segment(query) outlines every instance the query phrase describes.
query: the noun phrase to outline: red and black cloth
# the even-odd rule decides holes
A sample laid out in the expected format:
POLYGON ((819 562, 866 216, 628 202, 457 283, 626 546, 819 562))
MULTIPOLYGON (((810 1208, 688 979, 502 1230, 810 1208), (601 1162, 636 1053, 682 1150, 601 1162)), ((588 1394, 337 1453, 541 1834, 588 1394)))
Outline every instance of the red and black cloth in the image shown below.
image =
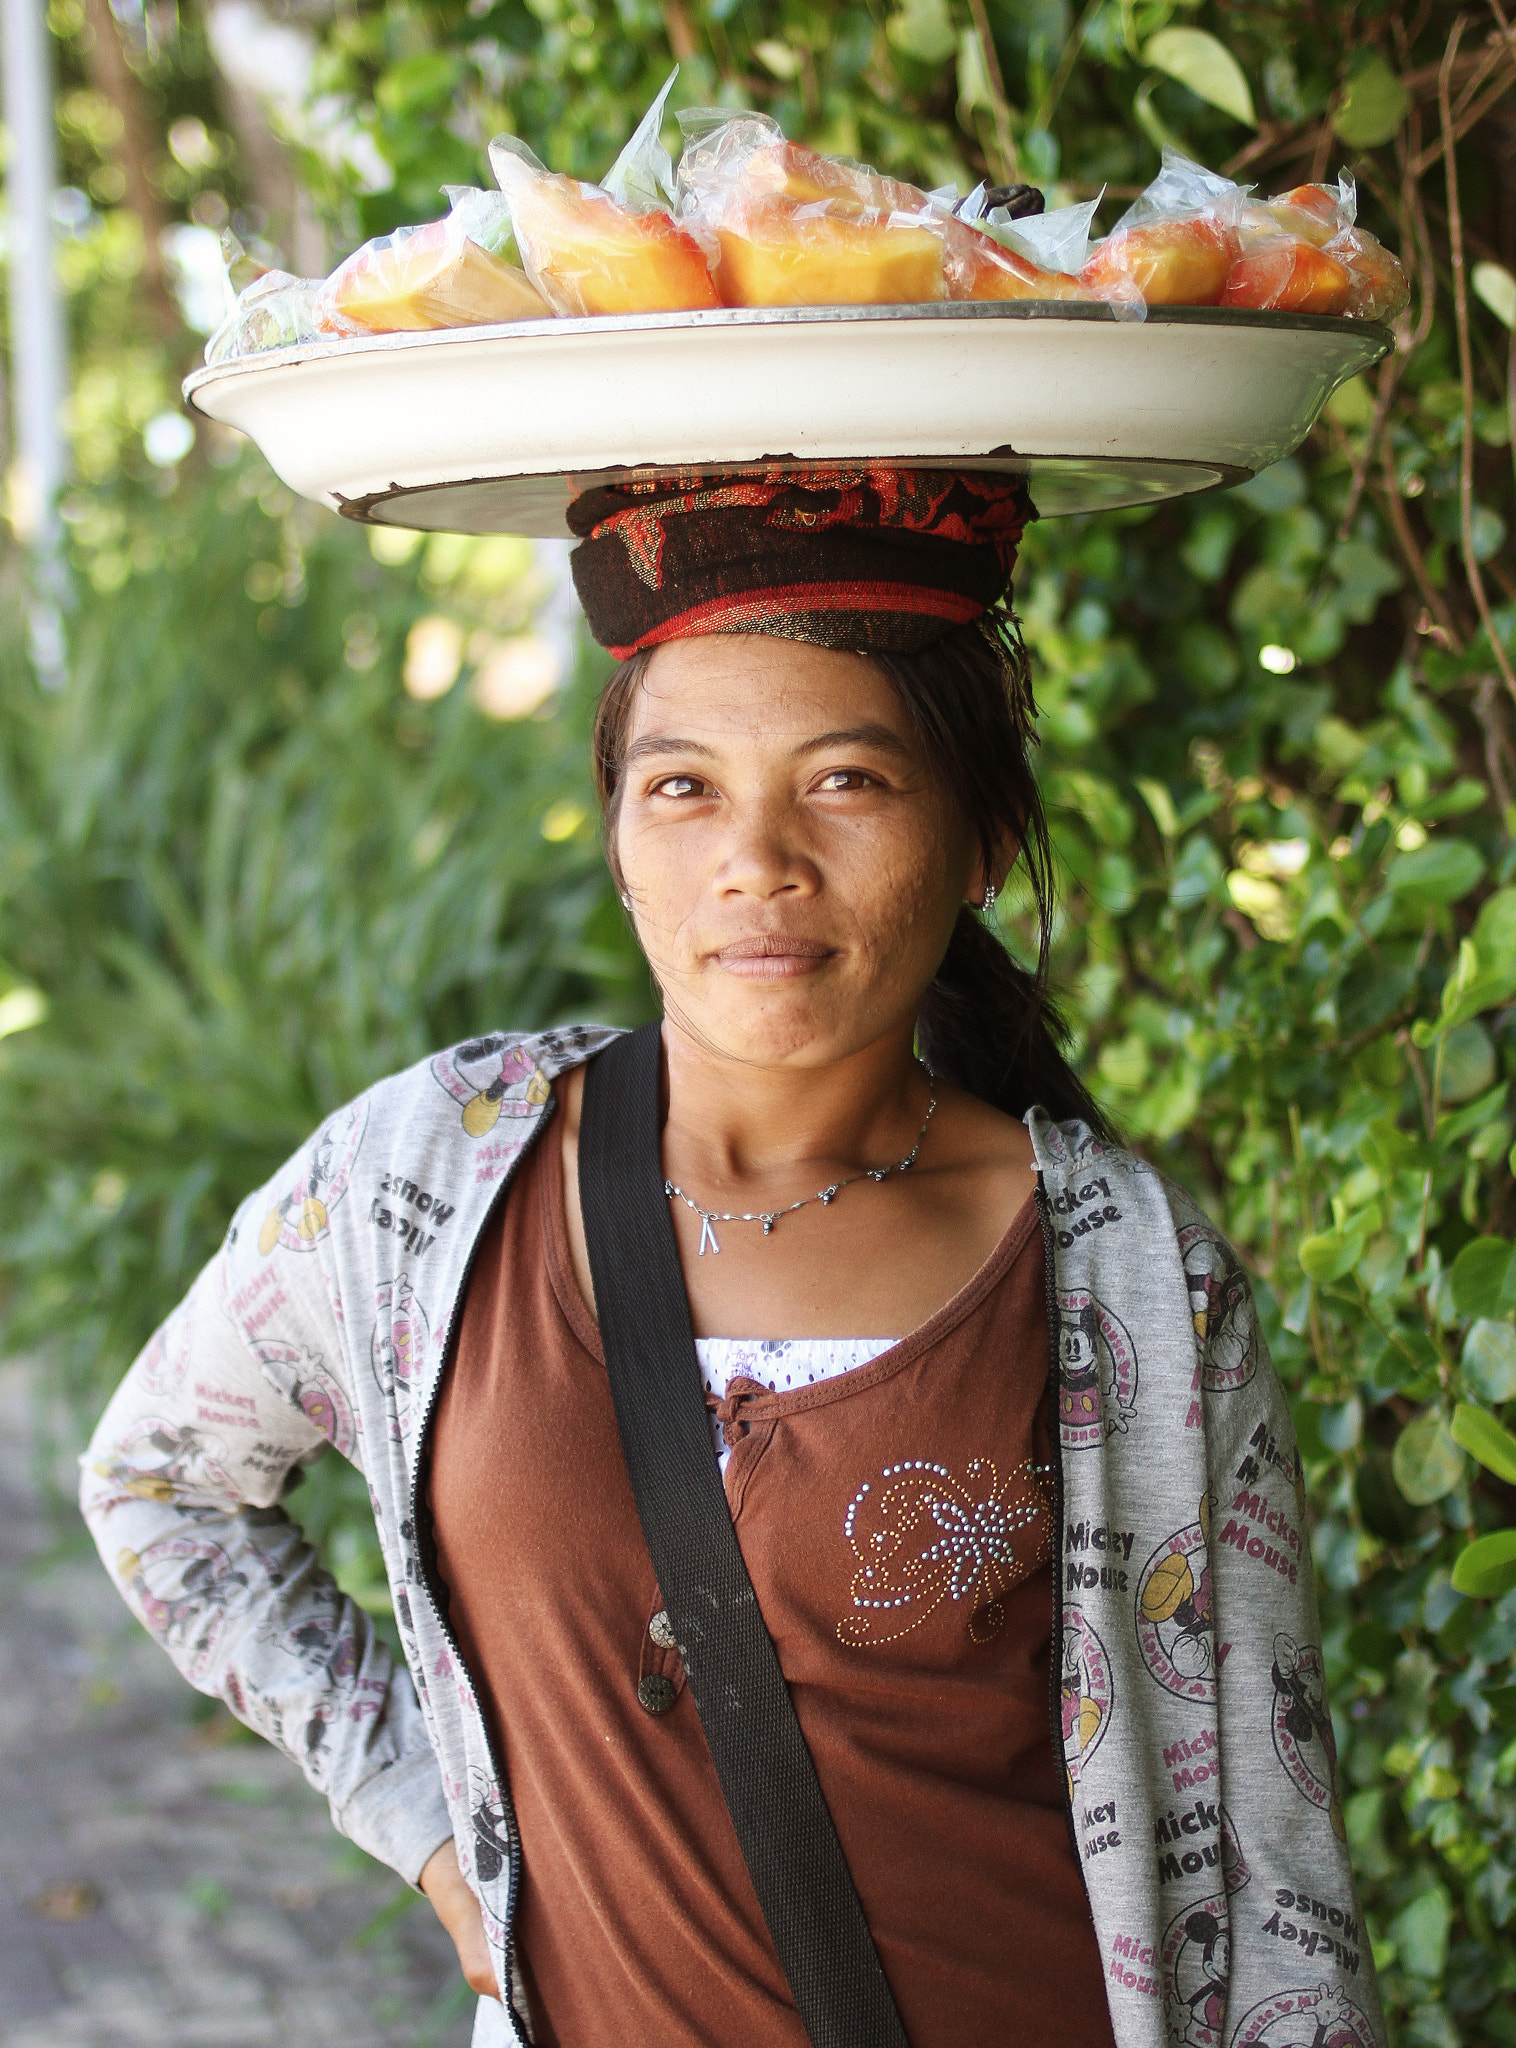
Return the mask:
POLYGON ((846 651, 914 652, 985 613, 1008 593, 1022 529, 1035 515, 1024 479, 944 471, 830 467, 770 471, 742 477, 636 481, 584 491, 569 507, 568 525, 581 542, 571 555, 575 583, 593 634, 619 659, 668 640, 720 633, 763 633, 846 651))

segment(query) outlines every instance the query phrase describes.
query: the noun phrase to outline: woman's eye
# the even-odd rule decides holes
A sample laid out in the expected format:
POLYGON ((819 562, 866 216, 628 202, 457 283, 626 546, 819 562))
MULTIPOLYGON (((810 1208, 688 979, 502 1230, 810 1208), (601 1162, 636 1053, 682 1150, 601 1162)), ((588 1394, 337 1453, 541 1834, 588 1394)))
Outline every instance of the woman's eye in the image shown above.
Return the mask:
POLYGON ((835 770, 824 776, 818 786, 821 791, 829 793, 844 792, 861 789, 867 786, 871 780, 862 770, 835 770))
POLYGON ((665 778, 655 786, 654 794, 673 797, 687 797, 707 792, 708 786, 701 779, 683 775, 665 778))

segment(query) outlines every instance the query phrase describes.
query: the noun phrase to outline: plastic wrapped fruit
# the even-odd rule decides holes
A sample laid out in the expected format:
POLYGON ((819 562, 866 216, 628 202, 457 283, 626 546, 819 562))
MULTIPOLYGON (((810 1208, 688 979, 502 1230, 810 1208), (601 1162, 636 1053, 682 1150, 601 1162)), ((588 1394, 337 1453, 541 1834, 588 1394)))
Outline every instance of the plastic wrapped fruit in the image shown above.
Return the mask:
POLYGON ((921 189, 840 158, 833 158, 788 140, 771 118, 751 113, 716 119, 699 113, 681 118, 688 139, 677 177, 682 218, 715 223, 731 205, 760 199, 783 200, 798 206, 827 203, 836 211, 887 217, 893 214, 914 216, 930 209, 934 203, 921 189))
POLYGON ((515 236, 527 273, 557 314, 594 315, 712 308, 720 304, 701 243, 662 209, 637 214, 599 188, 543 169, 534 157, 512 138, 497 138, 490 146, 491 163, 510 208, 515 236))
POLYGON ((956 300, 975 301, 1054 300, 1091 300, 1098 295, 1079 279, 1064 272, 1046 269, 998 242, 992 235, 959 226, 950 267, 950 296, 956 300))
POLYGON ((1346 267, 1351 279, 1350 295, 1342 310, 1351 317, 1389 322, 1399 315, 1409 302, 1409 283, 1400 261, 1367 231, 1354 227, 1343 231, 1328 244, 1326 252, 1346 267))
POLYGON ((768 118, 744 114, 696 130, 679 169, 680 190, 686 215, 714 233, 720 252, 716 275, 723 301, 731 305, 826 304, 905 304, 955 300, 1089 298, 1072 278, 1044 270, 974 226, 957 219, 940 196, 786 140, 768 118))
POLYGON ((926 195, 907 185, 786 141, 776 125, 763 116, 745 115, 709 124, 688 143, 679 171, 682 217, 715 240, 715 281, 721 300, 731 306, 919 303, 945 298, 943 237, 926 195))
POLYGON ((1095 247, 1080 274, 1080 282, 1097 292, 1111 291, 1124 285, 1135 289, 1149 306, 1207 306, 1217 304, 1241 245, 1236 230, 1216 217, 1197 216, 1185 219, 1157 220, 1116 231, 1095 247))
POLYGON ((1356 189, 1352 180, 1343 175, 1336 187, 1319 184, 1303 185, 1264 201, 1249 199, 1243 203, 1239 217, 1239 227, 1244 250, 1260 240, 1284 233, 1321 248, 1356 220, 1356 189))
POLYGON ((1228 271, 1218 304, 1225 306, 1325 314, 1343 314, 1352 295, 1353 280, 1346 266, 1325 249, 1293 235, 1279 234, 1260 239, 1244 249, 1228 271))
POLYGON ((455 214, 446 219, 369 242, 344 261, 323 286, 322 302, 361 329, 374 333, 439 329, 547 317, 550 308, 520 268, 487 251, 465 233, 455 214))
POLYGON ((212 365, 272 349, 349 336, 361 330, 323 302, 324 284, 319 280, 304 280, 278 270, 256 271, 253 278, 238 294, 233 307, 206 343, 205 362, 212 365))
POLYGON ((823 203, 799 206, 778 199, 740 203, 724 214, 716 230, 720 253, 715 280, 723 303, 732 306, 922 303, 946 297, 941 236, 900 216, 873 214, 823 203))

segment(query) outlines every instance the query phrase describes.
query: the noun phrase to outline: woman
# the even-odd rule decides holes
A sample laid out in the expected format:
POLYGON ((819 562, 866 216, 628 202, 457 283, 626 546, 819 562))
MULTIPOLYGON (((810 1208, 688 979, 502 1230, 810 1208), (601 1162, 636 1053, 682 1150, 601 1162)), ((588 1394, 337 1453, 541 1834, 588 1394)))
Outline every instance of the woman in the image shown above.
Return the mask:
MULTIPOLYGON (((574 506, 576 580, 593 630, 622 661, 603 698, 594 746, 611 868, 664 1000, 662 1166, 724 1483, 741 1548, 906 2034, 916 2048, 1030 2039, 1226 2048, 1295 2039, 1317 2012, 1337 2042, 1384 2040, 1344 1846, 1328 1717, 1297 1727, 1322 1678, 1297 1452, 1236 1259, 1187 1199, 1115 1145, 1059 1051, 1042 979, 1015 966, 982 921, 1018 858, 1049 925, 1047 836, 1026 756, 1034 712, 1005 600, 1028 499, 1010 480, 871 471, 595 491, 574 506)), ((746 1873, 636 1516, 604 1368, 577 1173, 584 1071, 608 1035, 581 1028, 475 1039, 377 1087, 335 1117, 234 1220, 223 1249, 129 1374, 86 1455, 85 1508, 107 1566, 190 1678, 300 1760, 345 1832, 428 1893, 482 1998, 475 2041, 736 2043, 801 2048, 805 2037, 746 1873), (276 1506, 294 1468, 326 1439, 367 1473, 407 1661, 397 1668, 276 1506)))

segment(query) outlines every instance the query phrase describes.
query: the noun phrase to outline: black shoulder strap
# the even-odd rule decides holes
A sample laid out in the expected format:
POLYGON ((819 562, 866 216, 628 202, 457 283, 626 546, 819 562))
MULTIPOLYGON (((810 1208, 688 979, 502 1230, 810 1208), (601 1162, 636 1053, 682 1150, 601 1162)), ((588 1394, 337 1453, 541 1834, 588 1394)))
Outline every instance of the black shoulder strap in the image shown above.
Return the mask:
POLYGON ((740 1550, 713 1449, 686 1293, 661 1167, 660 1026, 653 1024, 615 1041, 587 1065, 578 1152, 580 1196, 599 1323, 619 1431, 642 1528, 715 1768, 766 1923, 813 2048, 909 2048, 740 1550))

